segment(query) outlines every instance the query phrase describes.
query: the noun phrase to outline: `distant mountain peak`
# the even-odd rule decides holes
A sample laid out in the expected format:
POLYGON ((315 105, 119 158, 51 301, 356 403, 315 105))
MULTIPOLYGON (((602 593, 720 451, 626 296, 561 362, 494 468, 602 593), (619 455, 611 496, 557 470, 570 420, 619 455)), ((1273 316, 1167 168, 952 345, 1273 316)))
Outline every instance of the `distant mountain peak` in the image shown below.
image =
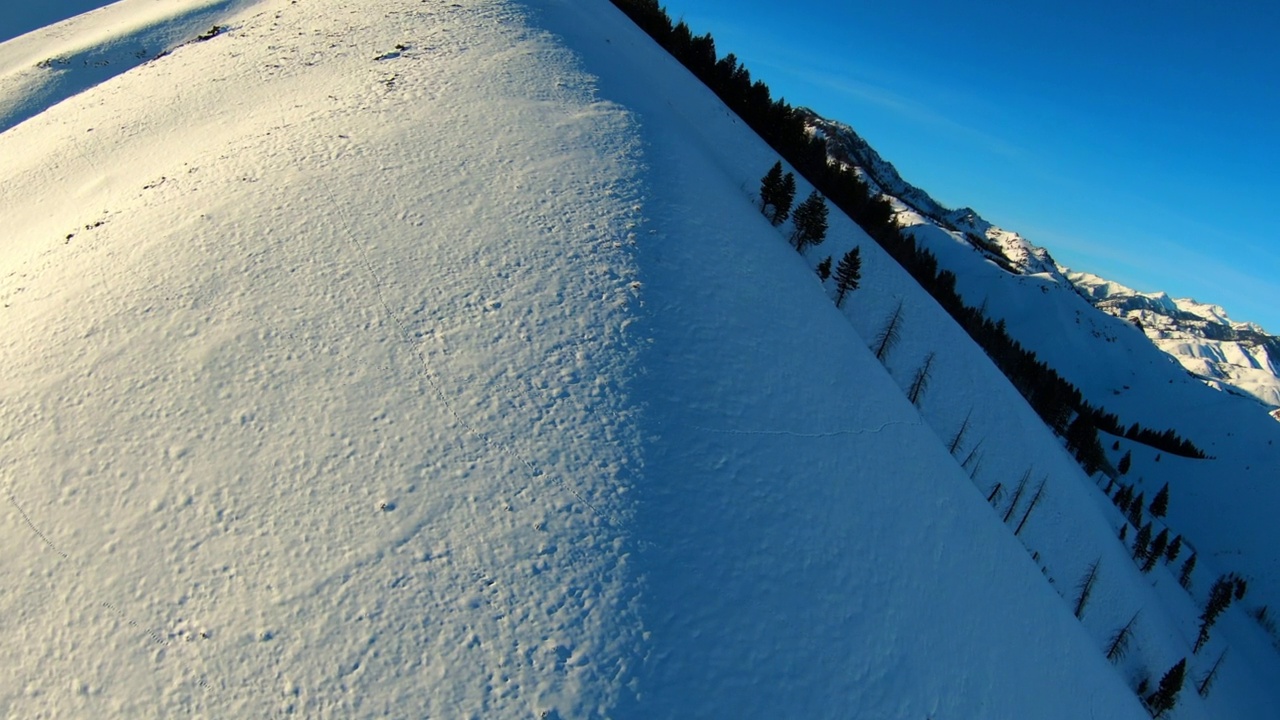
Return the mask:
POLYGON ((1144 293, 1089 273, 1065 271, 1066 276, 1083 296, 1099 309, 1137 325, 1155 345, 1179 361, 1187 370, 1215 387, 1240 391, 1274 408, 1280 405, 1280 338, 1268 334, 1257 324, 1232 321, 1222 306, 1184 298, 1174 299, 1164 292, 1144 293))

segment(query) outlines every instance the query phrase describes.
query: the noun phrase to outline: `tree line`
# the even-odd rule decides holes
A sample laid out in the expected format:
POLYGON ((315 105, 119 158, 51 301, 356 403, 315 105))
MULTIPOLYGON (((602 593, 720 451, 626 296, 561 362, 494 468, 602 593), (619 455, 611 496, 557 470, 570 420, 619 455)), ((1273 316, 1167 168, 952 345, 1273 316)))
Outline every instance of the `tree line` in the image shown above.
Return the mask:
MULTIPOLYGON (((1091 474, 1106 466, 1097 431, 1121 435, 1175 455, 1202 459, 1207 456, 1192 443, 1171 430, 1156 431, 1133 424, 1126 429, 1116 416, 1085 401, 1080 391, 1007 333, 1003 320, 992 321, 980 310, 966 305, 956 290, 956 274, 939 268, 935 255, 916 245, 913 238, 896 225, 890 203, 883 197, 873 195, 851 167, 829 163, 826 140, 806 132, 803 116, 783 99, 774 99, 768 86, 749 72, 731 52, 719 59, 711 33, 695 36, 683 20, 675 24, 656 0, 611 0, 626 15, 704 83, 822 195, 853 220, 915 278, 979 344, 1048 425, 1060 435, 1068 438, 1068 445, 1084 469, 1091 474)), ((787 218, 774 214, 771 219, 776 226, 787 218)))

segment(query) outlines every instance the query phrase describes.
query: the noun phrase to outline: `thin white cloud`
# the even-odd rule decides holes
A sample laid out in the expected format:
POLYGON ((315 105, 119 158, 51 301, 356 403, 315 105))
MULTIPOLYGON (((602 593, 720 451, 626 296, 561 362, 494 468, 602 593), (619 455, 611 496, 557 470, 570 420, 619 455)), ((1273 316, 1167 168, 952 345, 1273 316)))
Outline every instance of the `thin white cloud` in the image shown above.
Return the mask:
POLYGON ((1016 160, 1024 159, 1027 153, 1021 147, 972 125, 961 122, 954 117, 917 100, 905 96, 882 85, 854 78, 850 75, 815 69, 811 66, 791 69, 791 73, 807 82, 839 93, 851 99, 874 105, 897 114, 905 120, 930 127, 937 131, 978 146, 985 151, 1016 160))

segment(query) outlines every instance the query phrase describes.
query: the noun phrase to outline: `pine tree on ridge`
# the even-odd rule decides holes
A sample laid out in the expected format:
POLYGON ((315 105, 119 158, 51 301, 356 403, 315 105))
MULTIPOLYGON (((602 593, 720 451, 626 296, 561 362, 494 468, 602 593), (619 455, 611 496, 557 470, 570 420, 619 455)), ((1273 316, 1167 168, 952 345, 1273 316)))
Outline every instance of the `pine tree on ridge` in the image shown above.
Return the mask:
POLYGON ((837 291, 836 306, 840 308, 848 291, 855 290, 859 287, 861 276, 860 246, 856 246, 845 254, 840 261, 835 272, 835 276, 837 283, 837 291))
POLYGON ((825 239, 828 226, 828 209, 825 201, 821 195, 815 190, 797 207, 792 215, 794 227, 791 237, 791 242, 798 251, 803 253, 807 246, 821 244, 825 239))

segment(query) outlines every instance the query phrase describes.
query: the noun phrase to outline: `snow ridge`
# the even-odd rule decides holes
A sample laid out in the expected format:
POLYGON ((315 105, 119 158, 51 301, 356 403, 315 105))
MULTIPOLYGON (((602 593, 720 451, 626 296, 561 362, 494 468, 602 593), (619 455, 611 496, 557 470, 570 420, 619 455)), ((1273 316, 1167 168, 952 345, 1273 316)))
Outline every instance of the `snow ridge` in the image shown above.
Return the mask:
POLYGON ((1034 245, 1019 235, 992 225, 970 208, 948 209, 936 201, 926 192, 903 179, 894 166, 883 158, 849 125, 822 117, 808 108, 798 108, 797 112, 810 132, 827 139, 828 155, 836 162, 857 169, 874 193, 890 196, 905 209, 954 234, 958 241, 965 242, 1010 272, 1025 274, 1044 274, 1060 279, 1059 267, 1045 249, 1034 245))

